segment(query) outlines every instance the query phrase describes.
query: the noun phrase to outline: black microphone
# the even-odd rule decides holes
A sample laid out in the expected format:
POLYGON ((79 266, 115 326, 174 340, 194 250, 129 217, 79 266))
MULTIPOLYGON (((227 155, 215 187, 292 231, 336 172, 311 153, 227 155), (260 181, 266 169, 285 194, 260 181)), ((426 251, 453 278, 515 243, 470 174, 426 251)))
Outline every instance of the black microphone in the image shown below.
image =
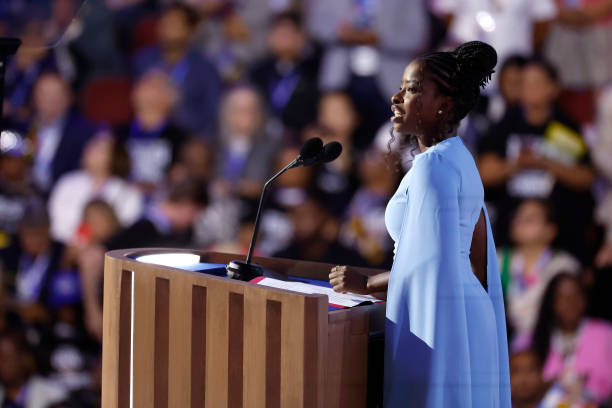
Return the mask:
POLYGON ((327 163, 332 161, 339 157, 342 151, 342 145, 336 141, 332 141, 324 146, 323 150, 320 154, 320 162, 327 163))
POLYGON ((332 161, 339 157, 342 151, 342 146, 338 141, 333 141, 326 144, 320 152, 316 156, 302 162, 301 166, 309 166, 314 164, 323 163, 327 163, 332 161))
POLYGON ((235 260, 226 265, 227 276, 230 278, 247 281, 263 275, 263 268, 259 265, 251 263, 252 253, 254 249, 256 240, 258 234, 261 212, 267 189, 272 182, 289 169, 296 167, 313 164, 316 162, 316 158, 320 156, 324 150, 323 144, 320 138, 316 137, 306 141, 300 150, 298 157, 270 178, 264 185, 260 198, 256 215, 252 237, 248 253, 245 261, 235 260))
POLYGON ((319 156, 322 152, 324 148, 323 143, 321 139, 317 137, 306 140, 304 144, 300 150, 300 154, 289 166, 289 168, 292 168, 306 165, 305 163, 310 161, 314 159, 319 156))

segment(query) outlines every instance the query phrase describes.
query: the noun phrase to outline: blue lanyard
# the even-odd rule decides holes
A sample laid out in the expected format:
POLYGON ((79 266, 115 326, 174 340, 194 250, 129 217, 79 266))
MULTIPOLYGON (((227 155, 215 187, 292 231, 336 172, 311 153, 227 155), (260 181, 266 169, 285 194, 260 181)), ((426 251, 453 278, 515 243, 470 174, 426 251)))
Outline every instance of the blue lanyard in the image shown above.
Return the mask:
POLYGON ((280 115, 289 101, 299 82, 300 78, 300 71, 296 68, 291 71, 282 77, 277 81, 271 83, 269 87, 270 103, 273 112, 280 115))
POLYGON ((171 80, 174 85, 178 87, 182 85, 185 80, 188 73, 190 69, 188 60, 186 55, 170 70, 169 75, 171 80))

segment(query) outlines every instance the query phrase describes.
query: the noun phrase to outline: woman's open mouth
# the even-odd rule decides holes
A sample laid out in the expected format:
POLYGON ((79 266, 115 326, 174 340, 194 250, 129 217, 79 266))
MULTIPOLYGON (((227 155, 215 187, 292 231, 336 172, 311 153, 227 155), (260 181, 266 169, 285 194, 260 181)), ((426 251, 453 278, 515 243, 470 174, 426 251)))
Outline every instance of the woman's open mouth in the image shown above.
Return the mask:
POLYGON ((396 105, 392 105, 391 109, 393 113, 393 117, 392 115, 391 120, 393 122, 401 122, 404 115, 404 114, 396 105))

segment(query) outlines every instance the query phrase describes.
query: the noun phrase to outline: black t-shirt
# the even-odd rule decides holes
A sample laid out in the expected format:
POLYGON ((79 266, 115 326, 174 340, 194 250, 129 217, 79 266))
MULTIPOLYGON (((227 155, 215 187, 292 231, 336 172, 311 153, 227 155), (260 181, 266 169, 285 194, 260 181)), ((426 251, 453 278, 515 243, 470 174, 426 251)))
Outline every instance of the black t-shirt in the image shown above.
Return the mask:
MULTIPOLYGON (((591 161, 587 146, 580 134, 579 127, 559 111, 555 110, 550 120, 539 126, 532 125, 526 122, 522 109, 514 109, 509 111, 499 123, 492 127, 490 131, 481 141, 478 148, 478 154, 493 152, 508 160, 515 160, 520 154, 521 150, 528 149, 539 155, 555 161, 569 165, 584 164, 590 164, 591 161)), ((517 173, 510 178, 502 189, 488 189, 489 199, 495 200, 507 195, 513 198, 551 198, 554 189, 561 189, 570 194, 581 193, 569 189, 556 181, 548 171, 540 169, 527 169, 517 173)))
MULTIPOLYGON (((516 173, 503 186, 485 188, 485 199, 496 207, 498 222, 496 238, 500 237, 500 243, 508 243, 508 228, 510 219, 514 210, 520 201, 527 198, 539 198, 548 199, 556 211, 560 232, 557 243, 565 249, 572 251, 581 258, 585 257, 584 251, 576 246, 579 241, 584 243, 584 230, 592 220, 593 199, 589 190, 583 191, 573 189, 557 181, 551 173, 542 169, 527 169, 516 173)), ((555 110, 550 120, 539 126, 530 125, 525 119, 523 109, 514 109, 508 111, 502 120, 491 129, 478 145, 478 154, 495 153, 507 160, 515 160, 523 149, 530 149, 535 153, 550 159, 567 165, 590 164, 591 160, 586 143, 580 134, 579 126, 566 117, 561 111, 555 110)))

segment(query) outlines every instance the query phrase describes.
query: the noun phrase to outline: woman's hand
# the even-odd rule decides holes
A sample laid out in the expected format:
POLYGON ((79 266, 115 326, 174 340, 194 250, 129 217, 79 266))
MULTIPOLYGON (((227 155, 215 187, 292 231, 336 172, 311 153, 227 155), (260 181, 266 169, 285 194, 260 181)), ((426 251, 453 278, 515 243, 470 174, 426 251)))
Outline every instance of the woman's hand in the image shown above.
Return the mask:
POLYGON ((334 291, 342 293, 350 292, 358 294, 369 294, 368 285, 368 276, 362 274, 351 269, 346 266, 336 266, 331 269, 329 276, 329 279, 334 291))

